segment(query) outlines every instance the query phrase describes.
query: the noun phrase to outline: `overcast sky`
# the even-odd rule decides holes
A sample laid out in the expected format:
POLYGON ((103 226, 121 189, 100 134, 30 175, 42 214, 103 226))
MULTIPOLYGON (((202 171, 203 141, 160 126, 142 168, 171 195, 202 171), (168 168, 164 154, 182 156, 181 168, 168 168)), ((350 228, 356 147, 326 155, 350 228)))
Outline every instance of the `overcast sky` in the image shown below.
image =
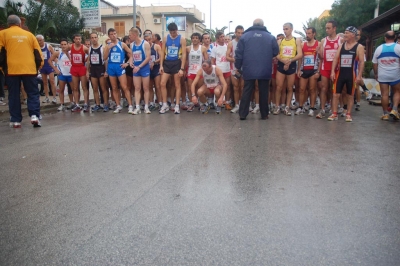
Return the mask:
MULTIPOLYGON (((289 22, 293 23, 295 29, 302 30, 302 23, 304 23, 310 18, 318 17, 325 9, 330 9, 334 0, 277 0, 273 1, 267 0, 252 0, 248 1, 244 0, 230 0, 226 1, 220 0, 211 0, 212 14, 211 22, 213 30, 216 27, 220 28, 224 26, 228 26, 229 21, 233 21, 230 26, 232 32, 237 25, 241 25, 247 28, 251 26, 254 18, 262 18, 268 30, 273 34, 283 33, 282 27, 285 22, 289 22)), ((193 1, 191 0, 185 0, 181 2, 176 0, 136 0, 136 4, 142 6, 149 6, 153 3, 154 5, 161 4, 194 4, 201 12, 205 14, 205 23, 208 29, 210 22, 210 1, 204 0, 193 1)), ((134 1, 128 0, 112 0, 113 5, 132 5, 134 1)))

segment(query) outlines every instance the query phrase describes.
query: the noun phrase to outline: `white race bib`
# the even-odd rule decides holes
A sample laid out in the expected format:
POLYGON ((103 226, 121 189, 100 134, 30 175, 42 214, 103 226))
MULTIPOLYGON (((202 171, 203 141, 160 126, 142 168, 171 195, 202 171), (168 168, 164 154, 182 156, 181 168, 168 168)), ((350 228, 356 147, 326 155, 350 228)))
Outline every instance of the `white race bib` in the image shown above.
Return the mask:
POLYGON ((293 53, 293 46, 283 46, 282 55, 283 57, 288 58, 292 57, 293 53))
POLYGON ((47 56, 47 52, 45 51, 46 52, 42 52, 43 57, 46 61, 48 59, 47 56))
POLYGON ((326 50, 326 61, 333 61, 335 57, 337 50, 333 49, 329 49, 331 50, 326 50))
POLYGON ((135 62, 141 62, 142 60, 142 52, 140 51, 134 51, 133 54, 133 58, 135 62))
POLYGON ((111 62, 116 63, 120 63, 121 61, 121 54, 119 53, 111 53, 111 62))
POLYGON ((82 59, 82 55, 80 54, 73 54, 72 57, 73 62, 78 64, 83 63, 82 59))
POLYGON ((155 56, 156 55, 151 55, 151 59, 150 63, 155 62, 156 61, 155 56))
POLYGON ((354 56, 350 55, 341 55, 341 65, 339 66, 344 67, 352 67, 352 57, 354 56))
POLYGON ((100 62, 99 54, 91 54, 91 63, 94 64, 99 64, 100 62))
POLYGON ((63 61, 63 67, 71 67, 71 61, 67 60, 63 61))

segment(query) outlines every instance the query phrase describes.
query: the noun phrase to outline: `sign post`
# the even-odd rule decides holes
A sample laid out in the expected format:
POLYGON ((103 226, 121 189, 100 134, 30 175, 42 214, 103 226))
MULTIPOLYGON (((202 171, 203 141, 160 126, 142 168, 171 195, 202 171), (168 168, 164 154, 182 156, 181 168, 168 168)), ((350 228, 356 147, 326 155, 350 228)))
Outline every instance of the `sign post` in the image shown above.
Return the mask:
POLYGON ((100 9, 99 0, 80 0, 81 8, 81 14, 85 19, 85 28, 96 28, 101 26, 101 22, 100 9))

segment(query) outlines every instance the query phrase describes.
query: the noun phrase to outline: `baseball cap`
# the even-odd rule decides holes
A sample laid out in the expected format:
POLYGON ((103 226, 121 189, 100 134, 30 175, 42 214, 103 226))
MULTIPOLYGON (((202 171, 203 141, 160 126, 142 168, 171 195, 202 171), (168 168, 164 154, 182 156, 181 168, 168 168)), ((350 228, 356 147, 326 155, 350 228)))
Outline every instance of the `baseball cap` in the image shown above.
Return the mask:
POLYGON ((348 26, 345 30, 346 31, 348 31, 355 34, 356 36, 357 34, 358 29, 356 27, 352 26, 348 26))

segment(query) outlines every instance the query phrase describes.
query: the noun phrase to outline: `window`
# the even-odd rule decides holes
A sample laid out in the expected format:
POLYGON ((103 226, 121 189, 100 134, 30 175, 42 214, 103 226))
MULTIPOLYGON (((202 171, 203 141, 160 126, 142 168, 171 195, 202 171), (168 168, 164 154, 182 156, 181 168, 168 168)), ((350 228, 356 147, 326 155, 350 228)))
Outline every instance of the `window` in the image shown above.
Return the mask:
POLYGON ((391 30, 396 32, 400 30, 400 23, 395 23, 391 25, 391 30))
POLYGON ((114 22, 114 29, 116 30, 117 34, 118 37, 122 37, 125 36, 125 22, 121 21, 119 22, 114 22))

